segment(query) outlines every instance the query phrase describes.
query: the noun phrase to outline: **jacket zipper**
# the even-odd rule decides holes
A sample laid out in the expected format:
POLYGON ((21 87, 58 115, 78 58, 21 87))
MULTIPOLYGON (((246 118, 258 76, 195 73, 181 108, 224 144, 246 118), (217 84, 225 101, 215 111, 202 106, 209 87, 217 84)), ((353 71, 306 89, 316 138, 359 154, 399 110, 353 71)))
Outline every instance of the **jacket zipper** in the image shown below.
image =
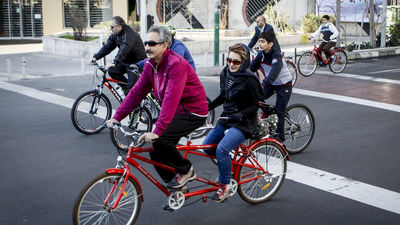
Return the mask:
POLYGON ((153 65, 153 64, 148 61, 145 62, 148 63, 152 66, 152 67, 154 70, 156 74, 156 82, 157 90, 158 98, 161 102, 160 91, 159 91, 160 89, 159 85, 158 70, 157 72, 158 63, 155 68, 153 65))

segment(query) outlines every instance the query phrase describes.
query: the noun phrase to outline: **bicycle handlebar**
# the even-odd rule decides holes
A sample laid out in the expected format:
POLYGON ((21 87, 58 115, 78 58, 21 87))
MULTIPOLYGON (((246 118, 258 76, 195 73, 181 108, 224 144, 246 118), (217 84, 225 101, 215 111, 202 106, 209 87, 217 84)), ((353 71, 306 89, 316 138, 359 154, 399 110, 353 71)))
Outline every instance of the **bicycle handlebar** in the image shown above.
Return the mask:
POLYGON ((93 63, 92 61, 92 65, 96 66, 97 68, 98 69, 102 71, 104 73, 108 72, 107 71, 104 66, 100 66, 95 60, 93 63))

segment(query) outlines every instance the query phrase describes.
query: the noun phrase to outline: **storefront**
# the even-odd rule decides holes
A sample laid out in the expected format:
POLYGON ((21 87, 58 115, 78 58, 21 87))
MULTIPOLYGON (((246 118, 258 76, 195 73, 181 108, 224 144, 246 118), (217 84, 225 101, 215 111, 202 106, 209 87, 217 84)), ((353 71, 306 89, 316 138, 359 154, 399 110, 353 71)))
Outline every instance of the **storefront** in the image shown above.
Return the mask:
POLYGON ((0 38, 32 38, 39 37, 43 36, 42 6, 42 0, 0 0, 0 8, 1 12, 0 21, 0 38))

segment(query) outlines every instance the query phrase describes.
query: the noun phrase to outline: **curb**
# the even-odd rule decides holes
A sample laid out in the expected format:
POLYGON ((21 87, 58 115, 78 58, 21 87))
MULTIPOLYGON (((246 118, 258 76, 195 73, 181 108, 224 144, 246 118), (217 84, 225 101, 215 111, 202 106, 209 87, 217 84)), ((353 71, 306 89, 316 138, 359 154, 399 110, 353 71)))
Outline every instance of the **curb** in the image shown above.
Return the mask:
POLYGON ((400 47, 389 47, 385 48, 381 48, 371 49, 359 50, 353 51, 348 53, 348 59, 352 60, 379 57, 389 56, 400 55, 400 47))

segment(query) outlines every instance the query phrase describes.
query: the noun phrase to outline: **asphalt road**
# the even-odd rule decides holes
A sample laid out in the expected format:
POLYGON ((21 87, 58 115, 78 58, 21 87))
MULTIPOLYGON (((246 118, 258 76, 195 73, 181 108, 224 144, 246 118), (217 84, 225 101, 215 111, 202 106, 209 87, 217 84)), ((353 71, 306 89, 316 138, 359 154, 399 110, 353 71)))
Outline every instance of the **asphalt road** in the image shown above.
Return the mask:
MULTIPOLYGON (((301 171, 289 171, 285 182, 276 196, 268 202, 257 205, 251 205, 240 199, 239 195, 232 196, 226 203, 200 202, 183 208, 173 213, 161 210, 161 206, 167 198, 140 174, 136 174, 143 188, 144 200, 137 224, 163 225, 168 224, 189 224, 193 225, 214 224, 337 224, 365 225, 370 224, 400 224, 400 181, 399 177, 400 167, 400 111, 383 109, 375 106, 363 105, 356 101, 351 102, 338 99, 330 99, 323 96, 311 96, 294 92, 289 104, 301 103, 310 107, 314 114, 316 122, 316 132, 311 145, 301 154, 291 156, 291 162, 310 168, 339 176, 350 182, 344 194, 328 188, 321 188, 323 174, 316 177, 313 174, 295 179, 291 174, 296 174, 301 171), (360 189, 360 184, 368 185, 366 196, 360 189), (373 199, 370 204, 363 203, 365 199, 373 199), (317 180, 314 187, 309 179, 317 180)), ((14 81, 13 91, 6 90, 7 82, 1 82, 0 91, 0 116, 2 125, 0 129, 1 152, 0 167, 3 174, 0 184, 0 225, 11 225, 28 224, 33 225, 72 224, 72 212, 73 204, 81 189, 89 180, 106 169, 114 167, 117 153, 111 142, 106 130, 97 135, 85 136, 76 131, 70 120, 70 105, 62 106, 57 101, 42 93, 50 93, 73 100, 81 93, 92 87, 92 76, 54 77, 49 76, 45 78, 14 81)), ((392 57, 357 61, 348 65, 344 73, 390 79, 392 81, 400 81, 399 62, 400 57, 392 57)), ((315 81, 315 86, 337 88, 336 95, 341 96, 345 93, 338 82, 346 81, 351 89, 364 80, 327 75, 318 72, 311 77, 299 79, 299 89, 303 90, 307 82, 315 81)), ((192 156, 191 160, 197 173, 206 177, 217 172, 216 167, 207 160, 192 156)), ((379 85, 386 97, 381 102, 388 102, 388 98, 400 95, 399 84, 367 81, 379 85)), ((217 77, 201 77, 208 96, 215 97, 218 93, 219 84, 217 77)), ((358 99, 368 99, 368 92, 359 94, 358 99)), ((354 89, 353 97, 363 90, 354 89)), ((145 166, 151 172, 155 172, 151 166, 145 166)), ((400 105, 391 103, 394 109, 400 105)))

